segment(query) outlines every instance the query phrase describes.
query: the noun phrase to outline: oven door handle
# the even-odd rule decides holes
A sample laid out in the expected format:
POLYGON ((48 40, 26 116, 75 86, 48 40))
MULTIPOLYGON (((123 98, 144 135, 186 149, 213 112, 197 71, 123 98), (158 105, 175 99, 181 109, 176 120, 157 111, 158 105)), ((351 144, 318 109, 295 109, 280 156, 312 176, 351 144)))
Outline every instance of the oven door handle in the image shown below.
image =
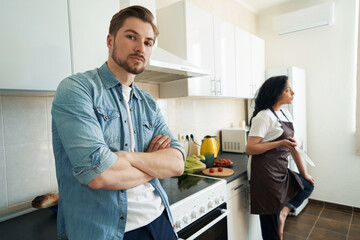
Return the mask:
MULTIPOLYGON (((222 214, 205 226, 188 238, 185 240, 192 240, 196 239, 196 238, 207 230, 211 227, 216 224, 228 215, 229 211, 230 210, 224 209, 221 210, 222 214)), ((184 240, 186 239, 178 238, 178 240, 184 240)))

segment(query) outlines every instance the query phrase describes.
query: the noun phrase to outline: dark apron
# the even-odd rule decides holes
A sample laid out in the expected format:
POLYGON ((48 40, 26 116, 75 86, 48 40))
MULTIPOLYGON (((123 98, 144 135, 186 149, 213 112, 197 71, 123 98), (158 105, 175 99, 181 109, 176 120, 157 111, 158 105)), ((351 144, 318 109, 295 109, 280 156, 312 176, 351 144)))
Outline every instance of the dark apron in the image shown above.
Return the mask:
MULTIPOLYGON (((300 191, 304 189, 302 182, 296 174, 288 168, 288 157, 290 154, 290 149, 283 147, 278 147, 261 154, 252 156, 251 169, 250 189, 251 203, 251 214, 275 214, 280 212, 287 202, 293 198, 300 191)), ((273 141, 277 141, 294 136, 294 130, 292 122, 287 122, 281 121, 273 110, 272 111, 278 120, 284 130, 282 135, 273 141)), ((283 115, 287 118, 285 114, 281 111, 283 115)))

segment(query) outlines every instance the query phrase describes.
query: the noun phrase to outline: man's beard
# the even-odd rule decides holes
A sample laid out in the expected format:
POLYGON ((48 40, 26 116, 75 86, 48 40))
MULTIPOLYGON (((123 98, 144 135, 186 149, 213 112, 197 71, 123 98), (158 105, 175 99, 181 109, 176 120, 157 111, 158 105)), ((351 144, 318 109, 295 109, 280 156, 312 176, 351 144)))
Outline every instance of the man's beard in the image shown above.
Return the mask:
POLYGON ((139 65, 137 64, 132 67, 130 66, 129 61, 125 60, 123 61, 116 57, 116 47, 115 45, 112 54, 112 56, 111 56, 114 61, 118 66, 122 68, 129 73, 137 75, 138 74, 142 73, 145 69, 145 65, 144 63, 143 67, 139 67, 139 65))

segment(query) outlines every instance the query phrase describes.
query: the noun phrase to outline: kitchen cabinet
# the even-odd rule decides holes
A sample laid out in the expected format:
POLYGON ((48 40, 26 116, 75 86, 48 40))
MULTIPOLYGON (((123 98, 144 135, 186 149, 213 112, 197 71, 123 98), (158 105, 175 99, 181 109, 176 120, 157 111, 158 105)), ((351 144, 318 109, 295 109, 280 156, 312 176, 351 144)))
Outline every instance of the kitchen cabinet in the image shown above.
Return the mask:
POLYGON ((235 32, 235 36, 236 68, 237 97, 246 98, 254 98, 256 92, 261 85, 265 79, 265 53, 264 40, 253 35, 237 27, 236 26, 235 32))
POLYGON ((2 68, 2 79, 0 82, 0 89, 5 90, 14 90, 55 91, 60 81, 64 78, 71 74, 71 64, 69 34, 68 9, 67 1, 59 0, 46 1, 46 0, 14 0, 10 1, 3 1, 1 5, 0 12, 1 43, 0 48, 0 64, 2 68))
POLYGON ((265 45, 264 40, 254 35, 253 34, 251 40, 252 60, 252 67, 253 87, 252 96, 254 96, 256 92, 260 87, 265 80, 265 45))
POLYGON ((69 0, 69 7, 70 23, 71 37, 72 55, 73 73, 83 72, 92 69, 99 67, 107 60, 108 54, 108 50, 106 42, 110 21, 112 17, 120 8, 120 2, 117 0, 107 0, 103 1, 91 0, 69 0))
POLYGON ((227 208, 229 209, 228 222, 228 239, 231 240, 243 239, 244 240, 260 240, 262 239, 260 222, 259 215, 250 214, 250 198, 249 185, 246 179, 246 176, 241 176, 243 177, 238 178, 227 184, 227 208))
POLYGON ((247 193, 248 189, 246 180, 244 175, 243 177, 237 179, 227 184, 227 209, 229 210, 228 221, 228 239, 231 240, 244 239, 248 239, 248 208, 247 193))
POLYGON ((106 0, 106 4, 95 0, 72 0, 68 1, 56 0, 51 1, 37 0, 31 1, 17 0, 15 1, 7 1, 4 7, 0 8, 0 14, 2 34, 2 43, 0 47, 0 63, 3 68, 3 79, 0 84, 0 89, 11 90, 55 91, 61 80, 74 73, 81 72, 101 66, 106 61, 108 52, 106 44, 106 39, 111 17, 119 8, 119 0, 106 0))
POLYGON ((215 84, 216 95, 219 96, 236 97, 236 86, 235 67, 236 69, 235 60, 235 29, 234 25, 227 22, 218 17, 214 16, 214 33, 215 55, 215 84))
MULTIPOLYGON (((196 6, 191 4, 186 1, 181 1, 157 10, 157 23, 160 32, 158 46, 184 59, 190 63, 207 70, 211 72, 210 77, 206 81, 210 82, 205 86, 211 86, 211 89, 206 89, 207 94, 209 90, 211 96, 236 97, 235 74, 235 41, 234 43, 235 32, 234 25, 227 22, 196 6)), ((205 91, 199 91, 200 94, 205 91)), ((188 79, 190 81, 195 79, 188 79)))

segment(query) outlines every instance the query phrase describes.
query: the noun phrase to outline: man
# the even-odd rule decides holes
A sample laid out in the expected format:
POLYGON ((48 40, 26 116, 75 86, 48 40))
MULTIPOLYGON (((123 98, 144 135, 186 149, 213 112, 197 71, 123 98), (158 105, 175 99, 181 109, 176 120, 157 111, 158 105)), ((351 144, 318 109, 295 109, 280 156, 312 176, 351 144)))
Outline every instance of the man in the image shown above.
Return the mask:
POLYGON ((104 239, 176 239, 176 234, 173 229, 173 223, 166 194, 157 179, 182 175, 184 166, 184 151, 168 128, 154 99, 147 93, 138 89, 133 82, 136 75, 143 71, 149 59, 158 31, 153 22, 153 17, 150 11, 140 6, 133 6, 122 10, 113 16, 110 25, 107 43, 109 54, 107 62, 98 69, 70 76, 61 82, 54 98, 52 111, 53 121, 53 144, 59 190, 58 237, 72 240, 93 239, 97 240, 104 239))

